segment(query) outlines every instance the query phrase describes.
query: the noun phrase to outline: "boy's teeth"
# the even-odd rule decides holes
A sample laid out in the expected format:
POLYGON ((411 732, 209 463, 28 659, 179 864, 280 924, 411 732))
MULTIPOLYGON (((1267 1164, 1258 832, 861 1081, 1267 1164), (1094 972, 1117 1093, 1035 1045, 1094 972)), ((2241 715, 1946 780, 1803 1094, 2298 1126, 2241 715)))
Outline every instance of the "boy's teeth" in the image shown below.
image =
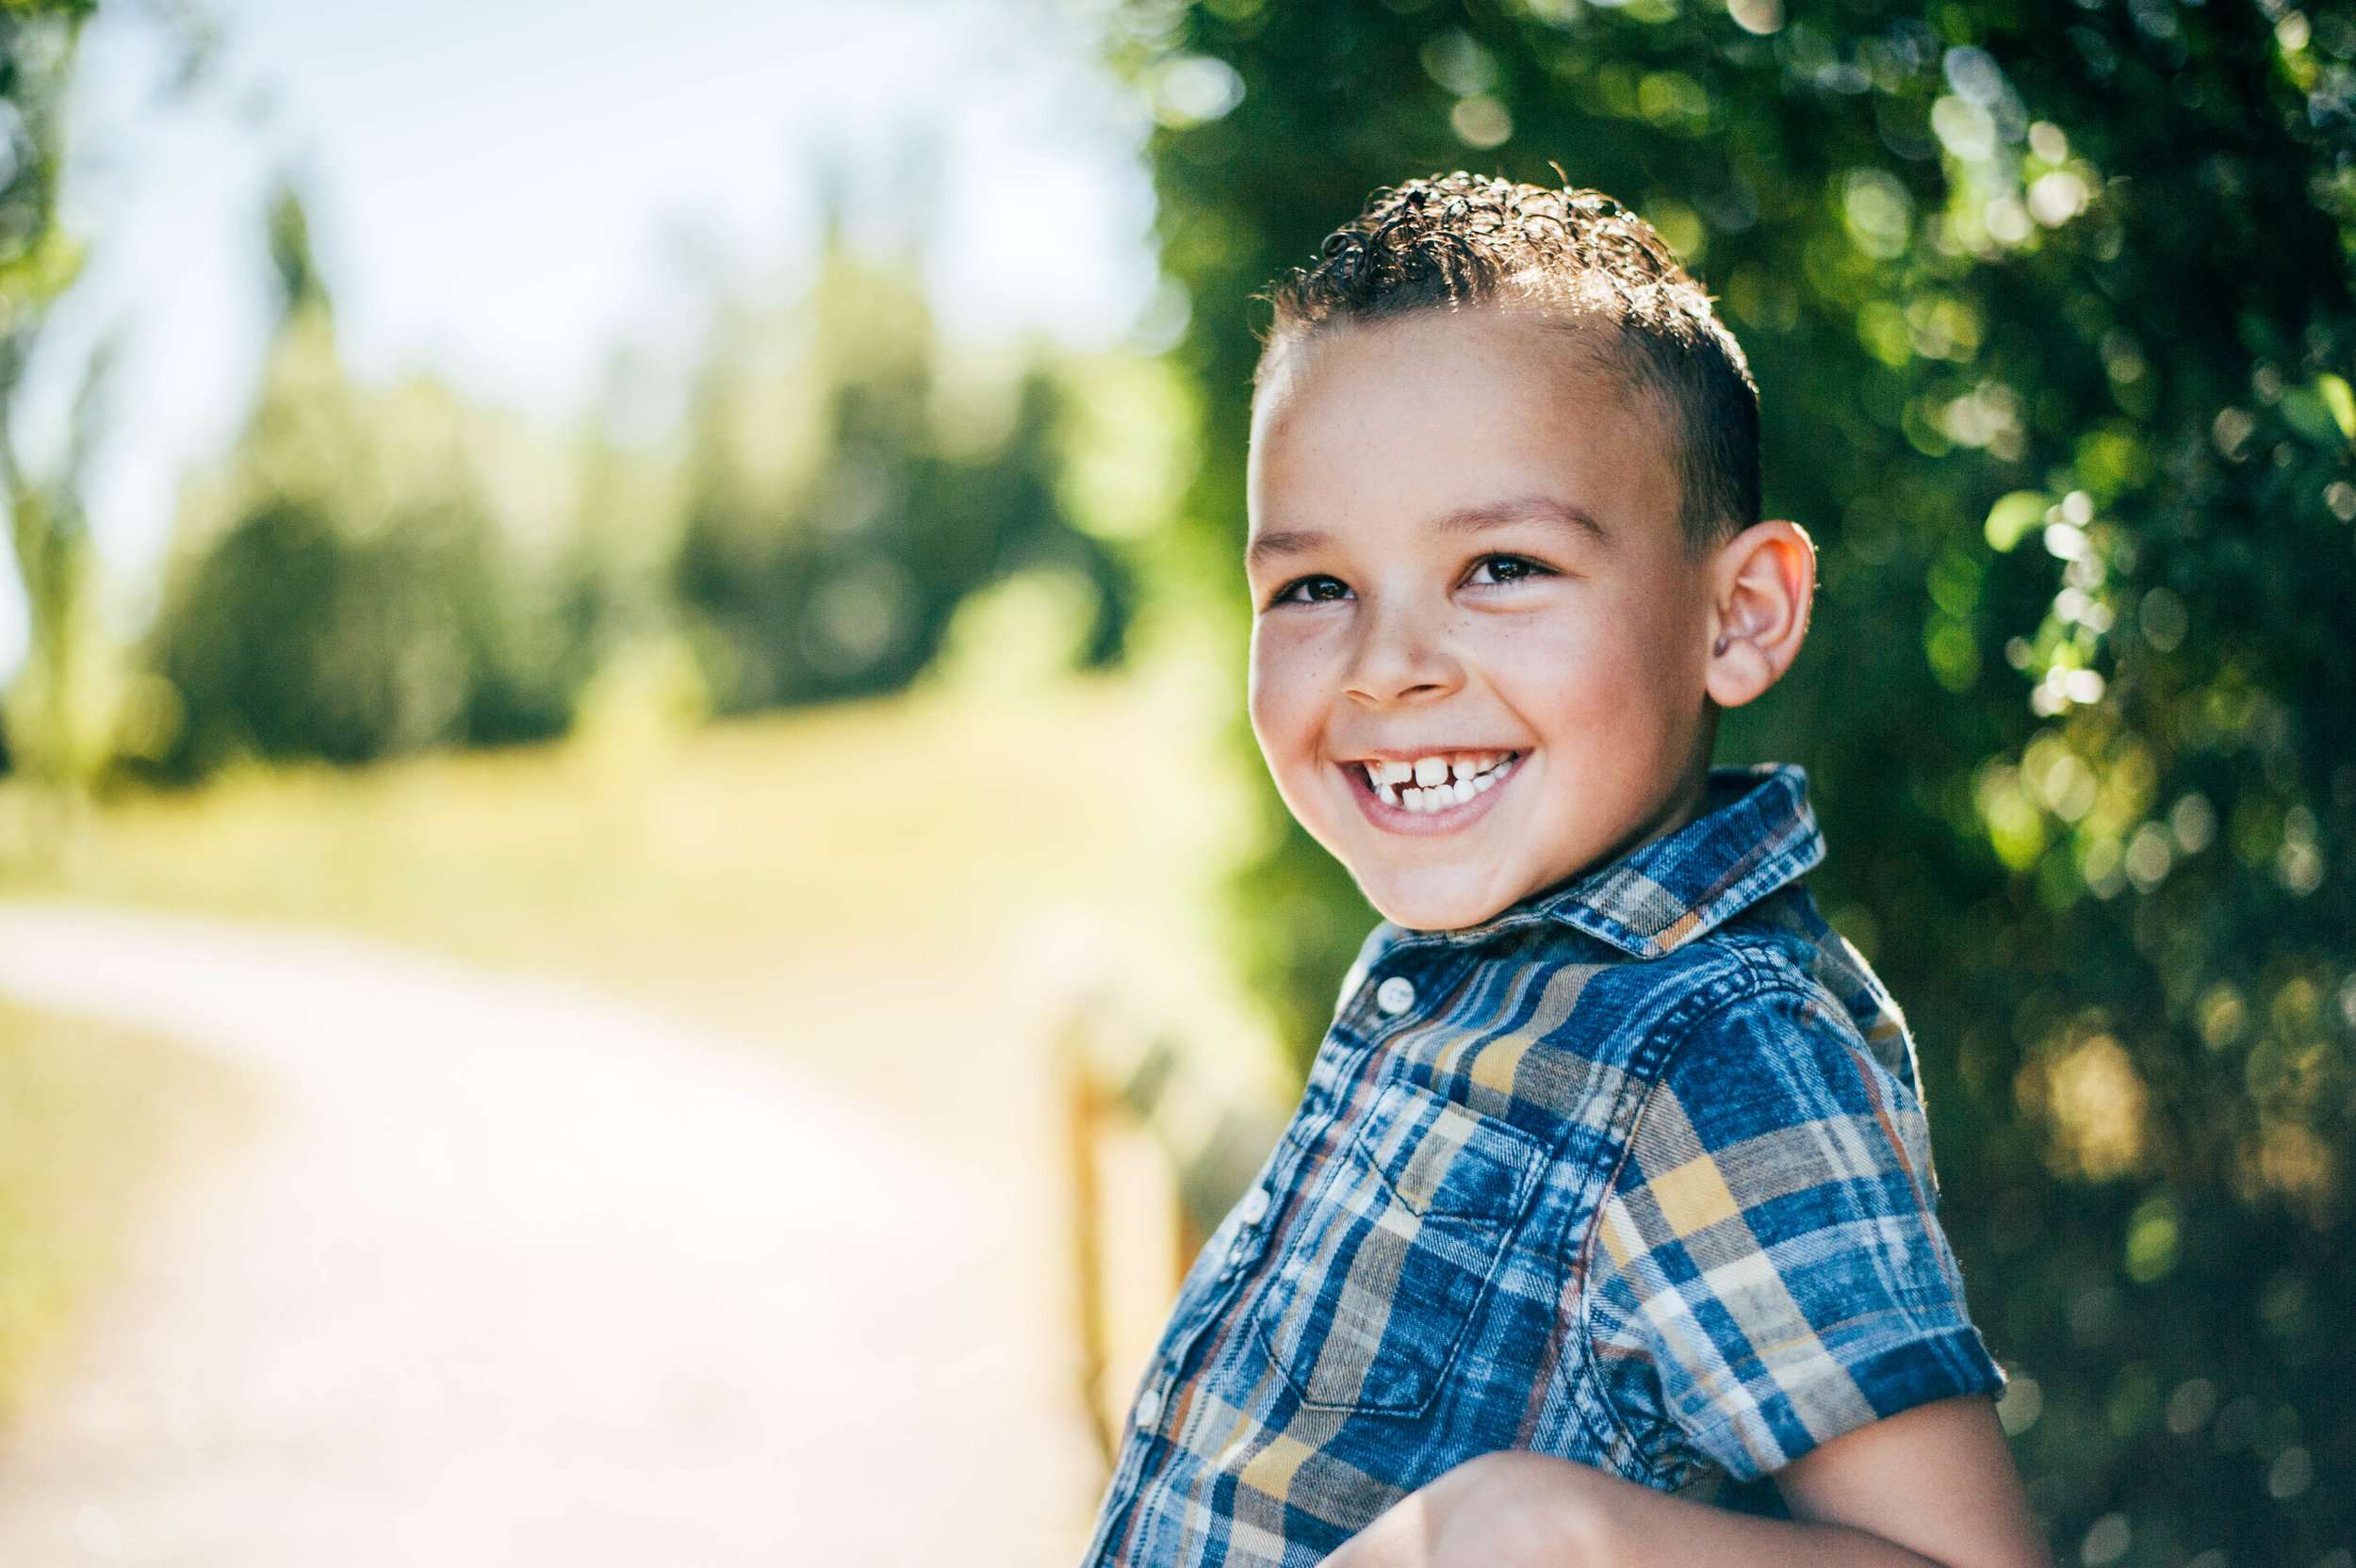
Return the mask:
POLYGON ((1512 752, 1427 756, 1412 763, 1375 760, 1363 764, 1372 790, 1383 804, 1419 814, 1438 811, 1467 801, 1493 788, 1508 775, 1518 757, 1512 752))

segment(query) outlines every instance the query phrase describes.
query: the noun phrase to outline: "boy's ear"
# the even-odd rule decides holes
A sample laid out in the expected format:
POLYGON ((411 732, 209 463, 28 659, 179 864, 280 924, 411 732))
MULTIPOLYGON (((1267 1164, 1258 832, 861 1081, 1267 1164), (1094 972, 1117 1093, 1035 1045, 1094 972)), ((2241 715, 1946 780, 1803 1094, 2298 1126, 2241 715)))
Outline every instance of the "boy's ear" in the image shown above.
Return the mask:
POLYGON ((1788 670, 1804 642, 1815 583, 1815 548, 1808 534, 1793 522, 1774 519, 1748 528, 1721 547, 1710 564, 1712 646, 1706 681, 1710 697, 1723 708, 1738 707, 1761 695, 1788 670))

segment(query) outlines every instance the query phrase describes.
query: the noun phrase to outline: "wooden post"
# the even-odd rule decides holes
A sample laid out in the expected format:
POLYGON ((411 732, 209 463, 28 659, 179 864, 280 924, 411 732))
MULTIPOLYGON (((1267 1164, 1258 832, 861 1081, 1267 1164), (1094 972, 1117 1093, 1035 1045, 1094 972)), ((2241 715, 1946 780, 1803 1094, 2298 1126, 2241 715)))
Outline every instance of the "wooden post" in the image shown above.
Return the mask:
POLYGON ((1099 1131, 1107 1106, 1089 1062, 1087 1014, 1075 1008, 1057 1054, 1066 1131, 1067 1155, 1072 1199, 1072 1250, 1082 1394, 1102 1459, 1109 1472, 1117 1452, 1113 1430, 1104 1410, 1101 1385, 1109 1361, 1102 1251, 1102 1200, 1098 1156, 1099 1131))
POLYGON ((1207 1235, 1197 1220, 1187 1199, 1183 1183, 1173 1182, 1177 1190, 1174 1198, 1175 1217, 1173 1231, 1176 1242, 1176 1255, 1173 1281, 1183 1282, 1207 1240, 1207 1235))

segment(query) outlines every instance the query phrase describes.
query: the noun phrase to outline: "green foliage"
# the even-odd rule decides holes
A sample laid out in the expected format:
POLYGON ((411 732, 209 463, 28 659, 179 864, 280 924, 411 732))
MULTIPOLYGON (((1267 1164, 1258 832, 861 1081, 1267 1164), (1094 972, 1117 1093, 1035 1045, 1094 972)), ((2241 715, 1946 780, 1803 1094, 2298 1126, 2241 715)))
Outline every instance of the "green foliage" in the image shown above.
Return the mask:
POLYGON ((569 662, 544 589, 511 545, 483 491, 468 444, 476 419, 438 387, 422 383, 375 398, 351 386, 335 351, 331 317, 310 259, 301 207, 289 195, 276 203, 270 232, 286 309, 254 413, 224 476, 196 488, 146 652, 164 708, 139 747, 164 776, 189 779, 235 759, 316 758, 347 764, 442 743, 497 743, 555 735, 566 726, 577 668, 569 662))
POLYGON ((193 776, 232 759, 314 758, 349 764, 441 743, 494 743, 559 734, 569 713, 568 694, 518 657, 515 609, 492 519, 460 501, 405 506, 372 536, 352 537, 334 514, 279 496, 261 499, 178 576, 154 640, 157 672, 171 681, 187 719, 159 760, 171 776, 193 776))
MULTIPOLYGON (((91 359, 71 415, 72 445, 57 471, 39 480, 25 478, 9 456, 0 458, 9 500, 16 564, 31 620, 25 666, 0 701, 0 725, 11 741, 10 763, 34 779, 78 792, 102 772, 112 756, 122 673, 99 613, 98 564, 81 498, 81 485, 110 357, 104 350, 91 359)), ((12 384, 0 398, 13 398, 12 384)))
MULTIPOLYGON (((1822 541, 1824 587, 1809 652, 1771 699, 1727 717, 1722 752, 1806 761, 1833 848, 1817 894, 1878 964, 1918 1025, 1951 1226, 1991 1343, 2030 1380, 2005 1412, 2056 1545, 2090 1562, 2311 1562, 2356 1528, 2356 1405, 2344 1386, 2356 1315, 2349 1217, 2356 904, 2356 320, 2348 289, 2356 185, 2356 8, 2150 0, 1988 4, 1659 0, 1295 0, 1136 4, 1119 12, 1115 54, 1153 103, 1163 259, 1195 304, 1182 356, 1203 388, 1206 457, 1188 513, 1230 551, 1239 536, 1256 291, 1385 183, 1465 163, 1606 188, 1646 213, 1722 301, 1762 385, 1767 502, 1822 541)), ((1244 948, 1299 1041, 1312 1041, 1366 912, 1321 853, 1294 828, 1243 878, 1244 948)))
POLYGON ((1035 354, 1017 367, 960 365, 937 343, 911 265, 867 263, 832 242, 811 293, 786 312, 723 304, 681 439, 631 448, 597 428, 558 461, 569 475, 532 471, 531 438, 426 382, 381 394, 352 385, 341 364, 302 206, 288 194, 272 206, 268 233, 283 318, 249 426, 222 473, 192 488, 147 655, 132 748, 166 778, 193 779, 237 758, 360 762, 419 748, 526 741, 563 733, 584 710, 628 727, 622 710, 753 710, 898 690, 933 660, 960 602, 990 581, 1042 569, 1080 585, 1089 605, 1081 662, 1103 666, 1120 656, 1134 596, 1125 551, 1172 487, 1138 421, 1160 424, 1170 388, 1112 360, 1055 368, 1035 354), (525 529, 498 496, 519 464, 545 516, 525 529), (1075 465, 1066 457, 1082 439, 1104 449, 1075 465))
POLYGON ((20 353, 26 335, 78 269, 81 253, 57 223, 58 180, 62 165, 66 98, 80 26, 94 8, 90 0, 14 0, 0 10, 0 95, 15 122, 10 154, 0 175, 0 301, 8 308, 0 328, 12 351, 20 353))
POLYGON ((833 241, 812 293, 782 314, 724 302, 680 440, 633 448, 595 428, 568 460, 570 486, 532 472, 524 490, 571 492, 537 530, 549 547, 527 549, 496 482, 532 443, 431 384, 369 394, 344 375, 302 206, 286 194, 270 213, 268 240, 284 314, 258 401, 225 474, 193 488, 150 645, 134 750, 167 778, 193 779, 234 759, 312 759, 356 764, 404 751, 560 736, 583 710, 629 727, 624 709, 742 711, 903 689, 940 651, 954 612, 979 587, 1031 569, 1061 572, 1092 600, 1081 661, 1097 667, 1120 658, 1133 598, 1123 519, 1104 514, 1168 482, 1132 428, 1170 393, 1110 362, 1054 368, 1036 355, 1015 373, 950 366, 908 264, 867 264, 833 241), (1105 434, 1116 462, 1069 463, 1074 442, 1105 434))
POLYGON ((1062 389, 1038 363, 1010 385, 946 386, 928 311, 911 270, 863 263, 835 240, 815 289, 783 320, 739 310, 724 313, 692 415, 688 509, 673 578, 725 709, 741 710, 879 693, 903 686, 938 653, 953 611, 975 587, 1023 569, 1060 569, 1090 584, 1097 601, 1085 662, 1101 666, 1119 656, 1129 612, 1129 575, 1111 547, 1072 522, 1060 494, 1062 389))
POLYGON ((76 786, 105 755, 94 693, 106 676, 94 603, 95 561, 79 498, 80 471, 93 424, 93 395, 104 375, 103 356, 93 363, 74 412, 73 451, 56 474, 28 476, 17 461, 13 415, 28 360, 54 302, 78 272, 83 252, 58 224, 57 210, 68 84, 87 3, 33 3, 0 9, 0 101, 12 130, 0 188, 0 502, 8 508, 9 539, 30 616, 27 664, 0 713, 10 762, 47 781, 76 786))

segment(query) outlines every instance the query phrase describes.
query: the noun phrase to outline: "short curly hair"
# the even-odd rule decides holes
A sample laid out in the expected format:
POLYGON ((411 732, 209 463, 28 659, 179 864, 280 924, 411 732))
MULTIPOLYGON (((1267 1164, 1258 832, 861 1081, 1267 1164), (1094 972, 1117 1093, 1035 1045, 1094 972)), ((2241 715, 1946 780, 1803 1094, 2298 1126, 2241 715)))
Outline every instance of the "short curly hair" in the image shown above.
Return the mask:
POLYGON ((1373 322, 1415 313, 1510 300, 1531 302, 1579 320, 1600 319, 1618 329, 1612 364, 1663 401, 1674 416, 1681 526, 1693 549, 1703 551, 1759 519, 1759 398, 1742 349, 1712 311, 1710 300, 1650 225, 1605 194, 1478 177, 1458 172, 1377 192, 1359 216, 1326 237, 1316 264, 1292 271, 1268 292, 1276 314, 1261 364, 1332 322, 1373 322))

